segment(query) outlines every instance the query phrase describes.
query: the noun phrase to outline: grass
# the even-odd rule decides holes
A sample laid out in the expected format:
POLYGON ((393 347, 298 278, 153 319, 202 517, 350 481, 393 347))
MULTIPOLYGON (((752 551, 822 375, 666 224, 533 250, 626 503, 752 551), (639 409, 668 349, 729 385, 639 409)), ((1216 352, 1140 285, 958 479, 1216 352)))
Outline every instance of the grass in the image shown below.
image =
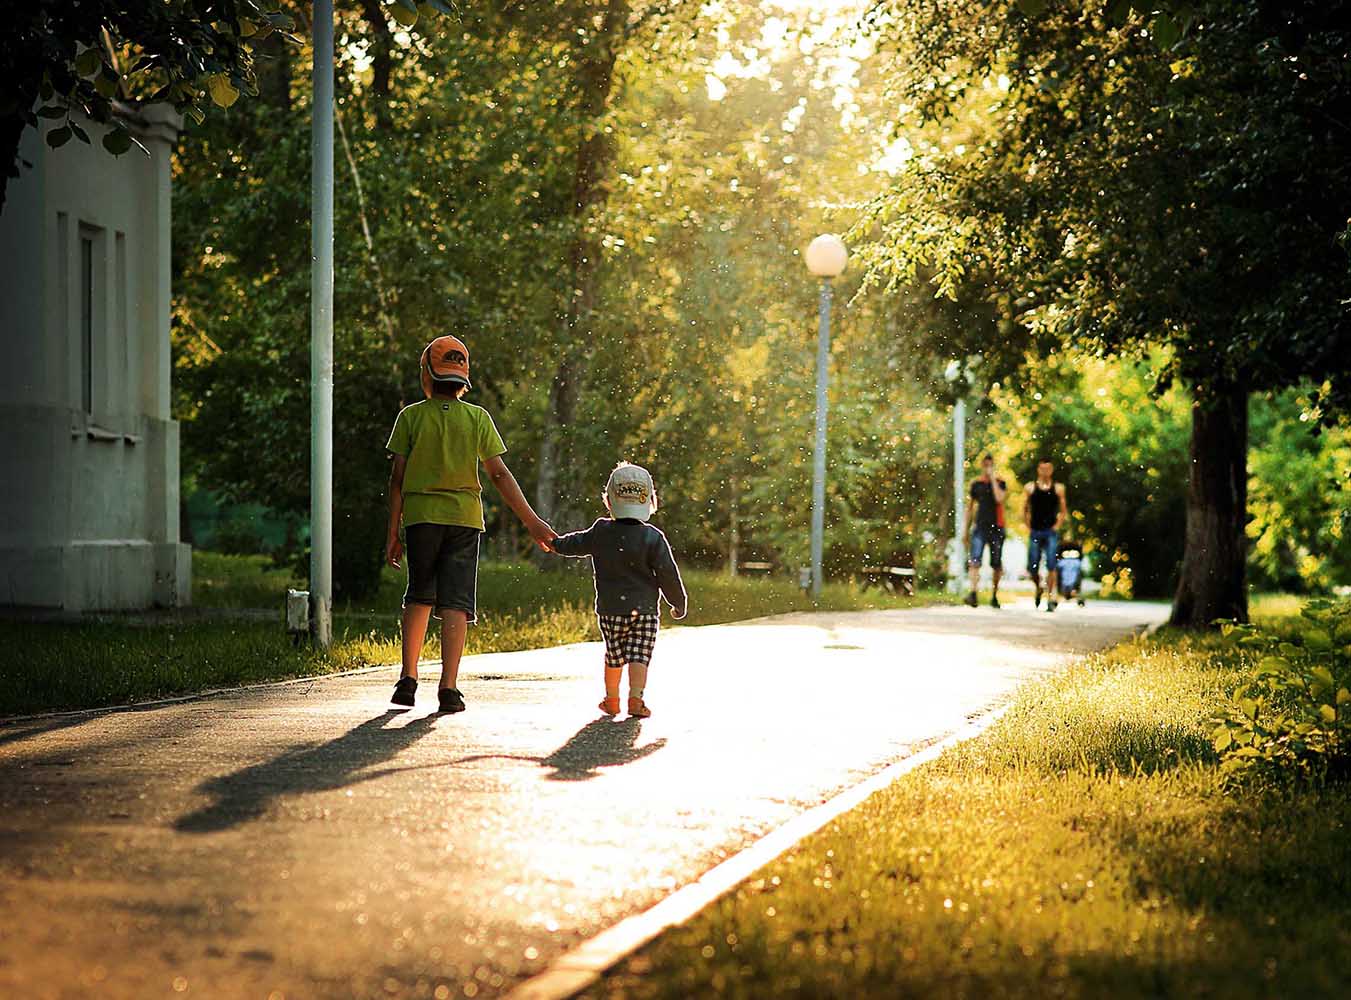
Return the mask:
MULTIPOLYGON (((1205 722, 1222 696, 1253 668, 1248 659, 1222 640, 1166 633, 1090 659, 1025 691, 993 729, 881 791, 769 865, 687 924, 670 931, 613 970, 585 995, 595 998, 723 997, 982 997, 1339 996, 1351 993, 1351 788, 1344 784, 1223 787, 1205 722)), ((1286 609, 1271 601, 1258 614, 1276 616, 1286 609)))
MULTIPOLYGON (((0 640, 7 650, 7 668, 0 676, 0 716, 107 705, 178 695, 211 688, 333 672, 399 660, 399 608, 404 585, 402 573, 386 568, 378 591, 368 602, 340 605, 334 615, 335 644, 326 655, 292 643, 282 630, 281 613, 286 587, 301 585, 287 570, 274 568, 266 557, 194 552, 194 613, 166 621, 153 616, 141 622, 118 615, 85 624, 0 622, 0 640), (247 614, 248 609, 268 609, 264 614, 247 614), (218 615, 200 613, 209 608, 224 612, 218 615)), ((541 573, 532 565, 486 562, 480 566, 478 597, 481 619, 470 631, 468 653, 538 648, 599 638, 592 609, 593 592, 590 575, 578 566, 566 572, 541 573)), ((684 624, 702 625, 799 610, 847 610, 911 606, 948 600, 934 592, 907 599, 845 583, 828 584, 817 606, 787 579, 728 578, 725 574, 694 570, 685 573, 692 609, 684 624)), ((439 642, 434 629, 422 655, 439 658, 439 642)))

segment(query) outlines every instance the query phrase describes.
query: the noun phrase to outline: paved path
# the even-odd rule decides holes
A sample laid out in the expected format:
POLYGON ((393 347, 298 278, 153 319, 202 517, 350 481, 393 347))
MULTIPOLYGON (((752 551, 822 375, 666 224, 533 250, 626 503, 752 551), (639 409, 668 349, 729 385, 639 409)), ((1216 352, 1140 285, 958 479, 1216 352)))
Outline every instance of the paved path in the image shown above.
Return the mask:
POLYGON ((394 671, 238 692, 168 707, 0 726, 0 997, 451 997, 497 995, 580 941, 657 900, 774 826, 1002 700, 1021 682, 1165 617, 1164 606, 1105 602, 1046 615, 1024 600, 1002 610, 954 608, 786 616, 742 624, 670 631, 660 641, 648 692, 655 716, 642 722, 597 719, 600 653, 594 644, 471 658, 461 680, 471 709, 461 716, 437 717, 429 684, 412 712, 391 711, 386 703, 394 671))

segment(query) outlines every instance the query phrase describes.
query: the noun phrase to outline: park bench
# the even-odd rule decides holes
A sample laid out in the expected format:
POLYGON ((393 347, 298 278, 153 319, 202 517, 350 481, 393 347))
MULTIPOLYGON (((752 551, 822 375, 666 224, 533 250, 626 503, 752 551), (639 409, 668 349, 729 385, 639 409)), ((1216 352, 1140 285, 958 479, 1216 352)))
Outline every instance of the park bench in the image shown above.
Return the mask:
POLYGON ((865 590, 873 585, 893 593, 900 592, 908 596, 914 596, 916 584, 916 572, 913 566, 864 566, 859 571, 862 578, 862 586, 865 590))
POLYGON ((743 573, 754 573, 765 574, 772 573, 775 568, 773 563, 765 561, 743 561, 738 563, 737 568, 738 574, 743 573))

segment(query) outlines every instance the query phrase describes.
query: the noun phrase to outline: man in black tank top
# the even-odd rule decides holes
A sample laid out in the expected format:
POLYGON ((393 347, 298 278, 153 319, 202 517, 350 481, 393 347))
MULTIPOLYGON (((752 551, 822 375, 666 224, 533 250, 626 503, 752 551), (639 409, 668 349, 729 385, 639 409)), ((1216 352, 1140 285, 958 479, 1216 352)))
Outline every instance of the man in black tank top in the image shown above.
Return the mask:
POLYGON ((1043 593, 1040 565, 1044 556, 1047 571, 1047 612, 1056 610, 1057 558, 1058 532, 1068 517, 1065 486, 1053 480, 1053 463, 1045 458, 1038 463, 1036 480, 1025 486, 1024 523, 1029 533, 1028 570, 1036 588, 1035 605, 1040 606, 1043 593))

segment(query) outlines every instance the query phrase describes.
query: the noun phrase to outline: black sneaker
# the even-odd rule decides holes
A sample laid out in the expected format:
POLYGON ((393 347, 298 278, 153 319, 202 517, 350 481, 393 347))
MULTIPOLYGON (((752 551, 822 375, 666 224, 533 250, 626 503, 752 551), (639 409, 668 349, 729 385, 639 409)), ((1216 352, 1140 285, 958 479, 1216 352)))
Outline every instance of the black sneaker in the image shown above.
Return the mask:
POLYGON ((1057 602, 1053 600, 1049 600, 1047 607, 1047 612, 1054 612, 1057 606, 1057 602))
POLYGON ((1077 598, 1077 604, 1080 608, 1085 606, 1085 600, 1082 598, 1077 598))
POLYGON ((439 705, 439 712, 452 714, 464 711, 466 706, 461 693, 456 689, 440 689, 438 693, 439 705))
POLYGON ((972 590, 965 599, 964 603, 973 608, 978 606, 978 598, 976 592, 972 590))
POLYGON ((1035 590, 1034 607, 1040 607, 1043 594, 1042 588, 1038 585, 1035 590))
POLYGON ((990 604, 991 608, 995 609, 999 609, 1001 606, 996 594, 995 596, 993 593, 991 597, 990 604))
POLYGON ((399 679, 395 686, 393 694, 390 700, 392 704, 411 708, 415 703, 415 695, 418 684, 417 678, 406 676, 399 679))

